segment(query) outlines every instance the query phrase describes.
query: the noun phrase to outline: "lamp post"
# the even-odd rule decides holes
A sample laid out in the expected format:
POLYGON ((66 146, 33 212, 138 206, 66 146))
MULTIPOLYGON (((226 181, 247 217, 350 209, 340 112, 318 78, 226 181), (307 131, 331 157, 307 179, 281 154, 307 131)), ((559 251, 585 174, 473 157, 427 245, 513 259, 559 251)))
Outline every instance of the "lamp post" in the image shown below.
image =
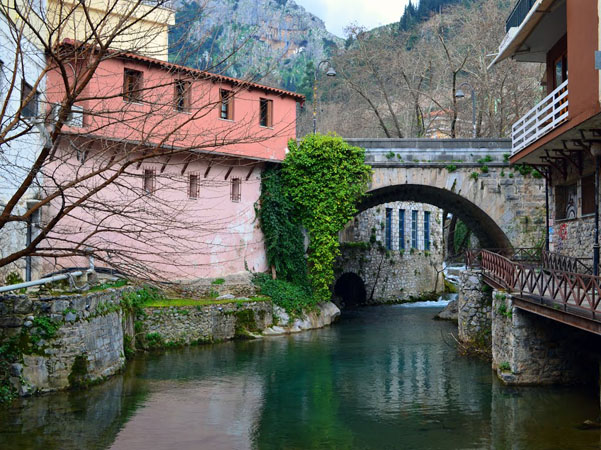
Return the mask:
POLYGON ((328 68, 326 72, 326 76, 332 77, 336 77, 336 72, 332 66, 329 60, 321 60, 317 65, 314 72, 313 93, 313 134, 316 134, 316 126, 317 104, 317 79, 318 73, 322 64, 325 64, 328 68))
POLYGON ((476 138, 477 133, 476 132, 476 96, 475 91, 471 84, 467 82, 463 82, 459 87, 455 94, 456 98, 460 99, 465 97, 465 93, 463 92, 462 87, 467 87, 471 90, 472 108, 472 118, 473 138, 476 138))
POLYGON ((593 142, 590 147, 590 151, 595 161, 595 217, 594 234, 593 257, 593 275, 598 276, 599 274, 599 261, 600 255, 599 232, 599 190, 600 186, 599 182, 601 147, 601 142, 593 142))

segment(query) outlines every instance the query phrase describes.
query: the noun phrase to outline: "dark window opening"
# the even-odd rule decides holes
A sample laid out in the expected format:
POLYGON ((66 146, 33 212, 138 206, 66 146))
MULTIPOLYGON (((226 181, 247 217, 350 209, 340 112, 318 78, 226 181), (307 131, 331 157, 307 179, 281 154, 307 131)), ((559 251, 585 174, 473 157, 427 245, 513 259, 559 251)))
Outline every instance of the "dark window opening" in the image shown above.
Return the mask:
POLYGON ((199 197, 200 183, 200 178, 198 174, 190 174, 189 176, 188 193, 188 197, 191 199, 196 199, 199 197))
POLYGON ((21 98, 21 116, 25 118, 33 118, 37 117, 38 113, 38 107, 39 93, 33 91, 33 87, 23 80, 22 79, 21 98), (26 99, 29 97, 29 100, 26 99))
POLYGON ((555 219, 559 220, 564 219, 572 219, 577 217, 577 184, 570 184, 572 185, 556 186, 555 189, 555 219))
POLYGON ((228 90, 220 89, 220 118, 226 120, 233 120, 233 92, 228 90))
POLYGON ((424 211, 424 250, 430 250, 430 214, 432 214, 428 211, 424 211))
POLYGON ((592 174, 591 176, 583 177, 581 181, 582 208, 582 215, 593 214, 595 210, 595 182, 594 177, 592 174))
POLYGON ((417 229, 418 225, 418 211, 416 210, 412 210, 411 236, 411 244, 412 248, 417 249, 418 247, 418 233, 417 229))
POLYGON ((405 248, 405 210, 400 208, 399 213, 399 250, 404 250, 405 248))
POLYGON ((154 169, 146 169, 144 170, 143 179, 143 189, 145 193, 150 194, 154 193, 155 191, 155 183, 156 173, 154 169))
POLYGON ((265 99, 260 99, 260 126, 267 127, 271 127, 273 124, 272 116, 273 114, 273 101, 265 99))
POLYGON ((185 112, 190 110, 191 98, 191 82, 182 80, 176 80, 175 85, 175 107, 177 111, 185 112))
POLYGON ((143 72, 131 69, 125 69, 124 72, 123 93, 123 97, 125 101, 134 102, 141 102, 142 100, 143 76, 143 72))
POLYGON ((231 181, 231 200, 234 202, 240 202, 241 198, 241 179, 237 178, 233 178, 231 181))
POLYGON ((392 209, 390 208, 386 208, 386 220, 385 239, 385 243, 386 249, 391 250, 392 248, 392 209))

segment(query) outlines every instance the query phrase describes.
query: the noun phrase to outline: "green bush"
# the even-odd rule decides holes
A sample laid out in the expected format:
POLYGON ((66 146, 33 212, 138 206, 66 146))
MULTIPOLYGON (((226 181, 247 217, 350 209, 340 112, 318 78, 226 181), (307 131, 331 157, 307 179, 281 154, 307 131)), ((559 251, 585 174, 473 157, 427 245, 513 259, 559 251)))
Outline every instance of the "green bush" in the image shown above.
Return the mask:
POLYGON ((298 285, 283 280, 273 279, 267 274, 257 274, 254 279, 255 284, 260 288, 261 294, 265 295, 271 298, 272 302, 276 305, 284 308, 289 315, 294 316, 300 316, 305 310, 313 308, 317 305, 318 299, 312 295, 310 286, 306 285, 298 285))

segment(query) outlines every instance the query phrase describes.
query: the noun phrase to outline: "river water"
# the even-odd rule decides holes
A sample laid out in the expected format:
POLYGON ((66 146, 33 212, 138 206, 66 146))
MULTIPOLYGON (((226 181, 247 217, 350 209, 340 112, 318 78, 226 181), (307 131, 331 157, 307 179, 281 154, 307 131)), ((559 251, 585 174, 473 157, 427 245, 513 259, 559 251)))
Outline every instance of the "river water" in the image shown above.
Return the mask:
POLYGON ((510 388, 498 384, 488 363, 458 356, 449 334, 457 329, 452 323, 431 320, 439 308, 402 305, 364 308, 345 313, 341 321, 329 328, 257 341, 232 342, 140 356, 130 363, 125 373, 85 392, 60 393, 22 400, 11 408, 0 411, 0 449, 174 449, 583 449, 600 447, 600 430, 580 430, 578 424, 598 416, 598 398, 594 389, 534 387, 510 388))

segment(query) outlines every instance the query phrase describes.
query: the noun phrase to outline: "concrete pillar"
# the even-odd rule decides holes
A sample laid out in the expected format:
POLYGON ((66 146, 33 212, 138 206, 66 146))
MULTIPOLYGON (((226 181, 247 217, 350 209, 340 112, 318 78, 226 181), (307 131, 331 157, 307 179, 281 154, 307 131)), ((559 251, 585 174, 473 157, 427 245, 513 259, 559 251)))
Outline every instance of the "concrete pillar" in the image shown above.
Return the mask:
POLYGON ((459 339, 463 342, 470 343, 474 343, 485 346, 490 345, 491 325, 491 302, 490 297, 492 289, 487 286, 482 284, 480 271, 466 270, 461 273, 461 281, 458 298, 458 331, 459 339))
POLYGON ((494 290, 493 294, 492 319, 492 365, 498 376, 505 384, 519 385, 528 384, 571 384, 591 381, 591 375, 596 372, 590 356, 589 345, 594 335, 520 309, 513 305, 512 297, 504 292, 494 290))

